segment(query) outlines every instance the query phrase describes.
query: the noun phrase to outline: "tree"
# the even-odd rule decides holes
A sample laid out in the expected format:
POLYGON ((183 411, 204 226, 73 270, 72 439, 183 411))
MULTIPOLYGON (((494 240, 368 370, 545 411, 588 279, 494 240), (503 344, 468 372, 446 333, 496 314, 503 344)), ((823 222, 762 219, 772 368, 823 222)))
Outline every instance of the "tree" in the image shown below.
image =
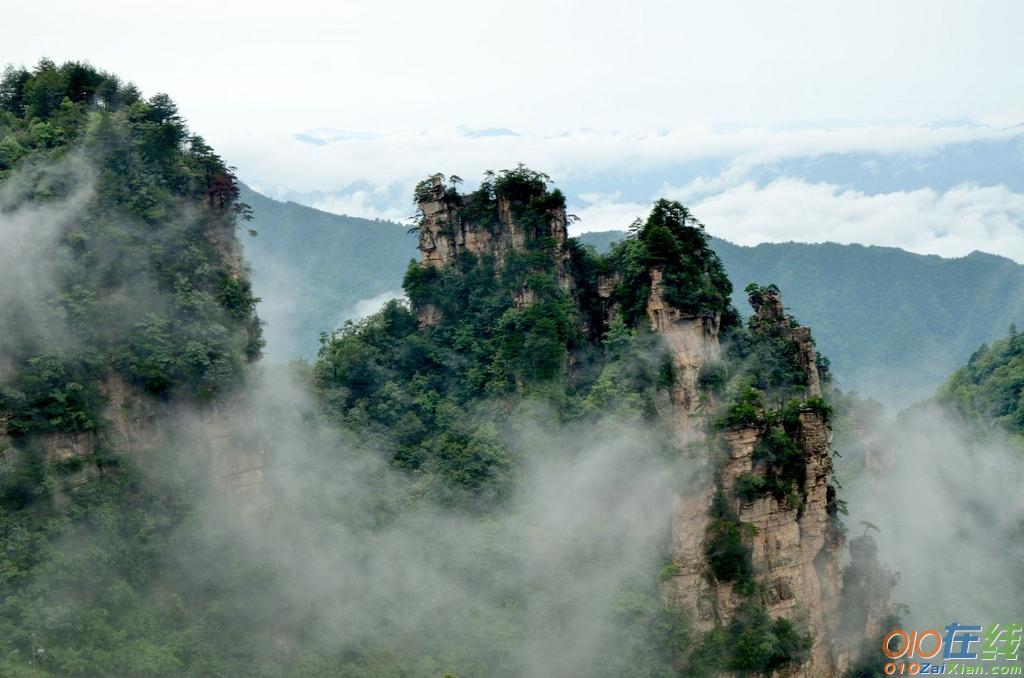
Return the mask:
POLYGON ((868 532, 871 530, 873 530, 880 533, 880 528, 876 525, 870 522, 865 520, 861 520, 860 523, 865 528, 863 536, 867 536, 868 532))

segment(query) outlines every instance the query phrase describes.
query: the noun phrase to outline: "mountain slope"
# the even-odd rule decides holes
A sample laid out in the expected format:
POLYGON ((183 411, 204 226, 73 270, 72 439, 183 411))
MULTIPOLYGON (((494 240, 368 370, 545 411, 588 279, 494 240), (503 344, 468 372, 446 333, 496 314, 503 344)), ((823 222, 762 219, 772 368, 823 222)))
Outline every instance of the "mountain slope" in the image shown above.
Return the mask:
POLYGON ((902 405, 929 396, 948 373, 962 363, 980 343, 1002 335, 1010 324, 1024 319, 1024 267, 1001 257, 976 252, 959 260, 913 254, 898 249, 855 245, 782 243, 743 247, 720 241, 713 242, 738 288, 747 281, 774 282, 787 291, 787 301, 795 313, 815 327, 818 343, 831 360, 841 386, 902 405))
POLYGON ((984 428, 995 427, 1024 438, 1024 334, 1019 333, 1012 325, 1007 336, 988 345, 984 344, 972 355, 965 366, 954 372, 940 390, 937 399, 941 402, 952 406, 972 422, 984 428))
POLYGON ((252 264, 254 285, 261 300, 260 315, 266 321, 267 353, 270 360, 281 361, 314 354, 320 333, 335 330, 346 318, 366 315, 375 310, 374 298, 400 295, 402 275, 415 252, 415 236, 408 233, 408 227, 391 222, 370 220, 332 214, 290 202, 284 203, 267 198, 243 185, 240 198, 253 207, 254 219, 249 225, 258 235, 242 238, 245 254, 252 264), (360 307, 359 302, 365 300, 371 305, 360 307))
MULTIPOLYGON (((746 308, 742 289, 748 282, 775 283, 786 290, 789 308, 815 328, 819 347, 832 361, 832 367, 840 386, 902 405, 929 396, 948 374, 962 364, 979 344, 1002 335, 1010 322, 1024 323, 1024 267, 1005 258, 979 253, 958 259, 919 255, 897 249, 855 245, 783 243, 743 247, 713 237, 711 242, 736 286, 732 301, 737 308, 746 308)), ((292 203, 283 204, 243 190, 255 209, 256 238, 245 239, 246 252, 253 265, 256 291, 264 300, 260 313, 268 320, 269 356, 277 361, 314 353, 316 336, 339 325, 341 319, 374 310, 371 303, 359 314, 356 304, 382 295, 399 294, 402 273, 415 252, 414 240, 401 225, 337 216, 292 203)), ((612 231, 583 234, 581 241, 603 251, 626 233, 612 231)))

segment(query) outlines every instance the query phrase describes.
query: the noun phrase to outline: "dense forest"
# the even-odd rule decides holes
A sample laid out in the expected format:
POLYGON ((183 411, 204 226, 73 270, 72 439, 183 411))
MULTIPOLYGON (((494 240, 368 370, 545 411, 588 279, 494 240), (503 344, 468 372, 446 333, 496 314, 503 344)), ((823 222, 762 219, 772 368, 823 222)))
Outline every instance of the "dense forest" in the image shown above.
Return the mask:
MULTIPOLYGON (((437 174, 415 188, 416 226, 353 221, 328 254, 336 261, 311 277, 309 307, 347 303, 327 288, 335 277, 352 286, 401 260, 404 297, 320 335, 316 359, 284 368, 262 366, 263 330, 237 234, 264 256, 287 240, 282 256, 294 263, 307 255, 294 209, 245 192, 228 166, 186 124, 167 95, 144 97, 137 88, 86 64, 42 62, 32 70, 7 69, 0 84, 0 221, 7 246, 0 254, 0 626, 0 674, 15 676, 548 676, 634 676, 769 675, 805 666, 817 648, 806 616, 770 612, 788 592, 759 571, 749 508, 766 505, 782 520, 798 521, 817 509, 830 556, 843 559, 846 508, 831 474, 831 431, 848 437, 882 415, 836 390, 827 358, 815 353, 810 331, 788 314, 770 277, 734 290, 727 258, 687 206, 664 199, 604 249, 565 235, 565 197, 544 174, 522 166, 486 175, 466 194, 437 174), (696 618, 665 594, 679 570, 669 507, 682 496, 708 491, 707 519, 696 534, 702 579, 735 602, 726 623, 696 618), (441 264, 427 260, 430 199, 458 211, 480 250, 459 249, 441 264), (714 339, 714 350, 690 384, 671 338, 654 322, 652 299, 663 312, 714 339), (750 435, 751 466, 723 486, 721 474, 741 437, 750 435), (694 434, 680 437, 678 393, 690 388, 685 413, 694 434), (820 478, 809 461, 810 434, 818 434, 820 478), (425 260, 409 262, 407 245, 419 236, 425 260), (808 483, 821 480, 818 506, 808 506, 808 483)), ((1021 335, 1012 327, 1009 336, 979 349, 939 395, 980 426, 1021 433, 1021 335)), ((884 571, 860 561, 841 577, 851 592, 870 593, 884 571)), ((841 642, 869 643, 850 675, 879 675, 873 644, 856 630, 841 642)), ((324 213, 315 228, 328 239, 336 219, 324 213)), ((861 553, 878 549, 866 533, 855 541, 861 553)), ((866 469, 867 444, 849 458, 866 469)), ((359 287, 371 297, 391 287, 359 287)))
POLYGON ((0 178, 3 182, 2 208, 16 224, 6 264, 14 268, 23 257, 57 254, 45 284, 5 292, 13 297, 2 309, 4 325, 19 331, 2 333, 0 348, 9 365, 0 407, 11 413, 6 428, 14 433, 93 430, 98 424, 101 380, 115 373, 157 395, 187 394, 194 399, 213 399, 240 381, 246 363, 259 355, 262 343, 249 283, 223 249, 232 247, 235 217, 245 212, 233 174, 199 136, 189 134, 172 101, 163 94, 144 101, 137 89, 79 63, 57 66, 44 60, 34 71, 9 69, 0 85, 0 178), (55 251, 43 249, 56 241, 55 251), (26 288, 38 294, 26 298, 26 288))

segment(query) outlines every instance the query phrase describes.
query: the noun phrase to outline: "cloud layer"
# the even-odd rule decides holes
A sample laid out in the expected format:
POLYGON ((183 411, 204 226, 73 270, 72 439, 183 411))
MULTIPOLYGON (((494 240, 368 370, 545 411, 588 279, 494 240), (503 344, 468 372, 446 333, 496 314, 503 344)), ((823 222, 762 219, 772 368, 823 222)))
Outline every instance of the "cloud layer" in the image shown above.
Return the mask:
POLYGON ((872 195, 826 183, 812 183, 791 179, 780 179, 764 187, 746 182, 700 201, 694 207, 695 212, 708 224, 715 235, 742 245, 784 241, 857 243, 898 247, 917 253, 959 257, 978 249, 1004 255, 1024 264, 1024 194, 1014 192, 1003 186, 982 186, 963 184, 944 192, 926 189, 872 195))
POLYGON ((742 244, 785 241, 857 243, 899 247, 915 252, 955 257, 980 249, 1024 262, 1024 197, 1016 172, 1024 167, 1024 129, 999 128, 963 122, 928 126, 851 126, 793 129, 741 128, 737 129, 691 128, 659 132, 578 130, 556 135, 537 135, 503 130, 499 134, 452 127, 405 134, 369 135, 323 129, 254 144, 250 138, 228 143, 229 155, 236 158, 245 179, 270 196, 291 199, 339 214, 401 220, 412 214, 411 187, 429 171, 455 172, 467 179, 468 188, 487 169, 510 167, 520 162, 545 170, 567 194, 570 211, 581 217, 573 232, 622 229, 647 212, 653 199, 664 196, 688 203, 714 235, 742 244), (966 152, 976 159, 995 149, 1004 160, 997 171, 978 178, 962 159, 966 152))

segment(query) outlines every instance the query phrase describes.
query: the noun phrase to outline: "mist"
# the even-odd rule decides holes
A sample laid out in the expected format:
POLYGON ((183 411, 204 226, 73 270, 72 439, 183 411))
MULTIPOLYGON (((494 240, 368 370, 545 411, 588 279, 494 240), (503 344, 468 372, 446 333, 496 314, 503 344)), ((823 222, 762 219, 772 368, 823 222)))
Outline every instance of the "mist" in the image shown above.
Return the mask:
MULTIPOLYGON (((213 406, 187 397, 156 400, 138 388, 129 395, 150 405, 144 439, 116 465, 86 474, 71 469, 53 498, 66 507, 75 491, 90 501, 91 481, 141 485, 116 500, 145 506, 139 524, 121 516, 132 548, 158 550, 152 570, 126 573, 112 562, 109 534, 90 517, 58 529, 28 589, 47 619, 25 621, 18 633, 27 634, 82 625, 94 609, 120 610, 118 599, 143 600, 149 614, 193 619, 181 657, 201 656, 204 623, 212 636, 236 642, 206 653, 250 661, 255 675, 364 675, 540 677, 636 675, 638 665, 671 669, 669 655, 690 637, 684 614, 667 607, 659 592, 659 574, 669 562, 672 499, 709 471, 707 462, 671 449, 662 430, 644 421, 610 413, 584 425, 566 425, 546 405, 528 400, 504 417, 507 427, 485 431, 480 446, 499 445, 511 452, 514 482, 477 511, 448 505, 431 475, 401 470, 392 464, 390 438, 358 435, 333 420, 315 391, 308 364, 283 367, 257 364, 213 406), (65 563, 95 560, 86 579, 70 579, 65 563)), ((955 620, 984 624, 1012 621, 1024 614, 1024 495, 1024 455, 1015 442, 979 431, 930 404, 890 417, 868 412, 858 436, 835 442, 844 455, 837 464, 851 537, 860 534, 862 520, 877 525, 881 559, 901 574, 892 599, 907 605, 903 625, 939 628, 955 620)), ((55 167, 16 175, 0 188, 0 382, 8 354, 27 347, 57 350, 74 345, 83 326, 64 293, 79 220, 93 218, 88 208, 95 197, 91 165, 73 157, 55 167)), ((120 277, 90 309, 91 330, 122 338, 149 312, 182 322, 169 292, 148 278, 139 238, 126 247, 115 227, 95 236, 91 275, 113 267, 120 277)), ((171 250, 195 217, 185 208, 145 237, 171 250)), ((269 303, 271 349, 277 312, 299 303, 283 269, 269 303)), ((383 293, 341 311, 343 318, 371 313, 396 293, 383 293)), ((53 643, 61 665, 72 665, 75 642, 53 643)), ((171 673, 185 661, 165 649, 171 673)), ((188 668, 217 674, 217 668, 196 664, 188 668)), ((132 646, 130 653, 157 652, 157 648, 132 646)), ((499 405, 482 400, 473 405, 483 410, 499 405)))
POLYGON ((87 163, 77 156, 72 156, 63 162, 51 167, 34 169, 15 176, 0 185, 0 322, 0 376, 4 371, 5 354, 13 353, 16 347, 27 344, 45 344, 55 348, 68 342, 67 324, 61 315, 46 311, 46 302, 58 294, 62 260, 58 244, 68 228, 83 215, 85 206, 93 195, 92 173, 87 163), (65 197, 46 199, 55 193, 62 193, 65 197))
MULTIPOLYGON (((140 609, 160 619, 201 619, 182 628, 210 628, 212 636, 237 640, 208 654, 252 658, 255 675, 272 675, 282 665, 292 675, 389 675, 526 676, 623 675, 637 658, 659 654, 671 646, 665 636, 685 629, 681 616, 665 607, 658 593, 658 573, 667 562, 672 496, 699 467, 666 449, 663 433, 642 422, 609 415, 591 426, 564 426, 543 403, 523 402, 489 441, 512 450, 515 483, 485 511, 458 510, 434 498, 429 478, 394 468, 386 440, 360 438, 328 418, 312 390, 308 367, 278 368, 256 364, 233 392, 212 405, 187 397, 154 397, 126 379, 126 412, 134 439, 122 448, 99 432, 94 456, 64 465, 48 487, 54 506, 85 517, 55 526, 24 590, 18 610, 36 610, 39 617, 13 620, 19 645, 46 647, 54 666, 74 666, 82 647, 73 634, 88 631, 95 610, 113 610, 110 625, 125 637, 110 645, 125 651, 125 660, 104 660, 129 672, 134 657, 172 673, 184 667, 174 653, 133 635, 147 623, 133 616, 140 609)), ((8 388, 3 371, 9 356, 75 348, 94 332, 110 338, 112 351, 148 313, 183 323, 170 292, 147 276, 145 249, 127 236, 115 214, 97 214, 91 162, 74 157, 53 167, 15 173, 0 189, 0 387, 8 388), (67 296, 69 275, 102 276, 113 269, 117 285, 94 284, 104 294, 86 304, 82 319, 67 296), (75 237, 90 237, 90 267, 73 260, 75 237), (97 217, 111 227, 99 231, 79 227, 97 217)), ((4 481, 32 471, 32 464, 64 464, 40 451, 2 448, 4 481)), ((138 229, 146 238, 171 247, 195 222, 188 208, 166 216, 157 230, 138 229)), ((391 294, 365 299, 346 313, 362 315, 379 307, 391 294)), ((205 639, 190 635, 181 656, 196 656, 205 639)))
POLYGON ((868 521, 880 529, 871 531, 880 546, 880 558, 900 574, 892 601, 906 605, 904 627, 940 628, 954 621, 975 624, 1009 623, 1024 615, 1024 503, 1024 452, 1019 443, 994 432, 982 432, 939 404, 926 403, 892 416, 876 411, 865 417, 866 425, 859 435, 860 441, 837 439, 836 444, 843 456, 837 463, 841 497, 848 502, 850 536, 858 536, 869 529, 860 521, 868 521))
MULTIPOLYGON (((543 406, 529 403, 513 416, 513 432, 506 439, 520 466, 514 489, 496 510, 481 514, 458 511, 423 498, 422 479, 392 467, 385 452, 322 419, 303 370, 257 369, 243 394, 215 414, 186 407, 169 414, 160 425, 165 442, 133 466, 152 485, 172 483, 193 502, 187 518, 176 528, 157 589, 165 587, 192 595, 214 589, 246 637, 239 642, 267 643, 260 651, 291 667, 296 675, 360 674, 368 666, 391 666, 396 675, 519 676, 623 675, 634 657, 657 650, 652 630, 667 613, 657 592, 658 570, 667 562, 671 493, 685 486, 695 467, 682 458, 667 456, 658 434, 612 417, 589 430, 561 427, 543 406)), ((75 535, 77 549, 89 535, 75 535)))

